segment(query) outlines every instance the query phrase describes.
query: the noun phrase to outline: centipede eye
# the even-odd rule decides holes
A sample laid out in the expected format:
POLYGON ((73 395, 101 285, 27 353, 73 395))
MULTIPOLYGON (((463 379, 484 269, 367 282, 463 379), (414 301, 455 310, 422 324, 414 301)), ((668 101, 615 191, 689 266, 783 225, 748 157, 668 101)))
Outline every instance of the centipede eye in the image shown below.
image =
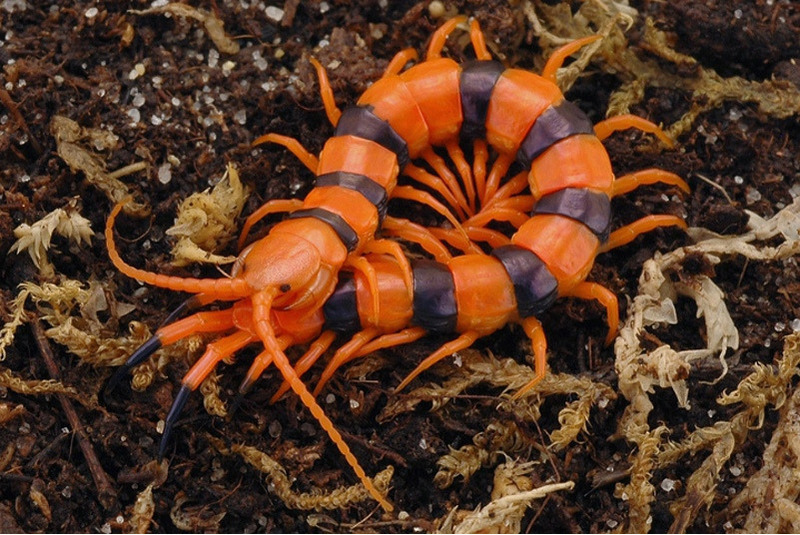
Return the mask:
POLYGON ((285 284, 280 285, 279 290, 283 293, 285 293, 291 290, 291 285, 287 283, 283 283, 285 284))

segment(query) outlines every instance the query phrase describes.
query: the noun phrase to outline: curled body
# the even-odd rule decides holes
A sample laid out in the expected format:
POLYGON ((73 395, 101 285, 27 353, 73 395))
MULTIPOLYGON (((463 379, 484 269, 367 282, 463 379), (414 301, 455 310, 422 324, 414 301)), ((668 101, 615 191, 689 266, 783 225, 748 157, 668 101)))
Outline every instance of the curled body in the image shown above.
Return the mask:
MULTIPOLYGON (((361 329, 331 362, 343 362, 377 348, 412 341, 430 331, 457 332, 460 336, 427 358, 401 386, 437 360, 512 321, 520 322, 533 343, 537 377, 544 374, 545 337, 536 316, 558 297, 572 296, 599 300, 609 312, 610 337, 616 330, 616 296, 597 284, 585 281, 596 255, 660 225, 685 225, 675 216, 650 216, 609 234, 610 198, 647 183, 662 182, 688 189, 680 178, 660 170, 648 170, 615 179, 601 140, 616 130, 635 127, 672 143, 656 125, 635 116, 618 117, 593 125, 577 107, 565 100, 555 83, 555 73, 568 55, 598 38, 594 35, 564 46, 549 59, 541 76, 518 69, 507 69, 491 59, 476 21, 469 32, 478 60, 462 64, 439 56, 447 36, 464 18, 456 18, 444 24, 432 37, 425 61, 402 71, 417 53, 402 50, 389 64, 383 77, 374 83, 351 109, 338 110, 323 67, 316 62, 326 112, 336 131, 316 158, 296 140, 270 133, 255 141, 280 143, 293 152, 316 175, 316 185, 303 200, 271 200, 246 219, 240 240, 241 252, 228 279, 198 279, 161 275, 128 265, 116 250, 112 227, 122 205, 116 205, 107 222, 106 236, 111 260, 122 273, 154 286, 196 294, 181 311, 219 300, 235 301, 229 310, 198 313, 163 327, 111 378, 110 389, 133 367, 160 347, 195 332, 234 332, 212 343, 186 377, 166 421, 171 428, 189 394, 221 359, 254 342, 263 346, 242 386, 245 391, 267 366, 275 365, 288 385, 321 424, 375 500, 387 511, 393 507, 375 487, 297 374, 331 347, 337 329, 324 329, 335 303, 348 295, 347 280, 338 276, 344 271, 353 274, 355 296, 370 303, 355 304, 361 329), (404 198, 429 205, 449 220, 454 228, 425 230, 415 224, 386 215, 389 198, 404 198), (412 265, 396 241, 374 237, 382 226, 387 235, 418 243, 438 259, 412 265), (243 248, 250 228, 268 214, 289 211, 289 217, 271 227, 266 236, 243 248), (493 219, 509 220, 518 230, 510 239, 485 227, 493 219), (293 368, 284 351, 289 346, 312 341, 309 350, 293 368), (440 238, 469 254, 449 258, 440 238), (457 172, 453 173, 432 147, 444 147, 457 172), (396 185, 402 173, 428 190, 396 185), (485 239, 497 247, 487 256, 472 240, 485 239), (515 160, 524 170, 502 183, 515 160), (468 164, 461 146, 469 143, 474 163, 468 164), (435 173, 413 163, 422 159, 435 173), (490 148, 498 155, 488 167, 490 148)), ((166 453, 166 432, 159 453, 166 453)))

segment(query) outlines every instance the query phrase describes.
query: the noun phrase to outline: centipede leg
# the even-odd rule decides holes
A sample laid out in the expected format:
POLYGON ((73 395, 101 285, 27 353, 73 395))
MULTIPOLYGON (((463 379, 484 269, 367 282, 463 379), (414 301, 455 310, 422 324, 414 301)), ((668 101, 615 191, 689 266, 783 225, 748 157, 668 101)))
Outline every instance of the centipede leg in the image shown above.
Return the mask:
POLYGON ((316 71, 320 87, 320 93, 327 116, 332 126, 336 127, 340 118, 342 113, 336 104, 332 88, 326 71, 319 61, 314 58, 309 58, 316 71))
POLYGON ((471 168, 465 157, 463 152, 460 147, 455 141, 451 140, 445 146, 449 156, 453 162, 462 180, 468 203, 468 214, 474 214, 476 209, 475 198, 476 200, 475 186, 471 168))
POLYGON ((587 300, 595 300, 605 307, 607 315, 607 322, 609 329, 605 342, 608 346, 614 339, 618 330, 619 322, 619 307, 616 295, 608 289, 597 283, 584 281, 578 284, 568 291, 564 296, 569 296, 587 300))
POLYGON ((201 358, 196 362, 182 380, 182 385, 174 400, 166 419, 158 454, 159 459, 164 457, 172 430, 191 392, 197 389, 203 381, 220 361, 252 342, 257 340, 255 334, 244 331, 237 331, 235 333, 209 344, 201 358))
POLYGON ((454 353, 470 347, 479 337, 479 333, 475 331, 467 331, 454 340, 445 344, 425 359, 410 373, 406 377, 395 389, 396 394, 402 390, 415 378, 421 373, 429 368, 441 360, 454 353))
POLYGON ((457 200, 458 204, 465 213, 471 214, 470 208, 469 204, 462 191, 455 176, 447 166, 443 158, 438 155, 429 147, 422 152, 421 156, 438 174, 445 183, 452 194, 457 200))
POLYGON ((382 77, 386 77, 399 74, 408 62, 418 59, 418 55, 416 50, 412 48, 408 48, 400 51, 392 58, 384 72, 382 77))
POLYGON ((476 139, 473 143, 473 176, 477 195, 482 206, 486 206, 486 188, 487 164, 489 156, 487 144, 483 139, 476 139))
POLYGON ((456 231, 463 233, 466 238, 466 234, 459 220, 440 202, 427 192, 423 191, 407 186, 397 186, 393 193, 393 197, 416 201, 429 207, 447 219, 456 231))
POLYGON ((427 50, 426 59, 428 60, 440 57, 444 45, 448 36, 458 24, 465 22, 467 20, 466 16, 458 16, 449 20, 437 29, 432 36, 427 50))
POLYGON ((657 228, 662 227, 676 226, 684 229, 688 228, 686 223, 681 217, 670 215, 649 215, 616 230, 611 233, 607 241, 601 245, 599 252, 603 253, 626 244, 630 242, 640 235, 651 231, 657 228))
POLYGON ((254 212, 248 216, 243 226, 238 242, 238 249, 241 251, 248 235, 252 227, 259 221, 268 215, 275 213, 291 212, 300 209, 304 203, 298 199, 276 199, 267 202, 260 207, 254 212))
POLYGON ((493 58, 487 48, 484 35, 476 18, 470 23, 470 37, 477 60, 488 61, 493 58))
POLYGON ((514 160, 514 155, 510 154, 500 154, 492 166, 485 184, 484 205, 491 204, 492 200, 499 188, 501 179, 505 176, 514 160))
POLYGON ((378 334, 375 329, 367 329, 358 333, 347 343, 338 350, 323 372, 319 381, 312 394, 317 397, 327 383, 341 366, 357 358, 368 355, 380 349, 384 349, 410 343, 419 339, 427 332, 419 327, 413 327, 398 332, 376 337, 378 334))
POLYGON ((547 341, 540 321, 534 317, 530 317, 522 320, 522 326, 528 337, 531 341, 534 358, 534 378, 512 395, 512 400, 518 399, 534 387, 545 377, 546 371, 546 357, 547 341))
POLYGON ((273 133, 268 133, 257 138, 251 145, 254 147, 267 142, 281 145, 294 154, 311 172, 316 174, 319 162, 318 158, 306 150, 299 141, 291 137, 273 133))
POLYGON ((387 216, 384 221, 383 230, 384 234, 400 238, 420 246, 438 262, 445 263, 450 260, 452 256, 443 243, 429 229, 418 224, 405 219, 396 218, 387 216))
MULTIPOLYGON (((335 331, 325 331, 311 344, 306 352, 295 364, 295 370, 298 376, 302 377, 330 347, 336 337, 335 331)), ((282 395, 288 391, 291 386, 285 380, 270 400, 270 403, 275 403, 282 395)))
POLYGON ((346 266, 350 267, 354 270, 361 272, 366 277, 369 292, 372 297, 371 317, 366 320, 371 324, 375 324, 378 320, 380 312, 380 300, 378 286, 377 275, 375 269, 365 257, 360 255, 349 255, 345 263, 346 266))
POLYGON ((409 162, 404 168, 403 173, 414 180, 432 189, 441 195, 444 199, 456 212, 457 216, 461 219, 466 219, 466 213, 456 198, 441 178, 409 162))
POLYGON ((668 147, 672 148, 674 145, 674 141, 657 125, 648 120, 638 116, 630 114, 625 114, 608 118, 595 124, 595 134, 602 142, 614 132, 634 128, 644 132, 653 134, 668 147))
POLYGON ((390 256, 395 259, 399 266, 403 275, 404 282, 409 290, 409 295, 413 300, 413 274, 410 262, 400 246, 396 241, 384 239, 376 239, 369 243, 365 248, 365 253, 380 254, 384 254, 390 256))
POLYGON ((562 66, 567 57, 568 57, 581 48, 601 38, 601 35, 594 35, 578 39, 559 48, 550 56, 540 75, 554 83, 557 83, 556 74, 557 70, 562 66))
POLYGON ((651 168, 628 174, 614 180, 611 196, 614 197, 631 192, 640 186, 661 183, 677 187, 686 193, 690 193, 690 188, 686 182, 676 174, 663 170, 655 168, 651 168))
POLYGON ((196 333, 205 332, 219 332, 234 328, 233 315, 233 308, 220 311, 211 311, 198 313, 160 328, 153 336, 133 353, 122 366, 117 369, 109 381, 105 390, 106 394, 110 394, 133 367, 141 363, 161 348, 196 333))
POLYGON ((387 512, 393 511, 393 507, 374 485, 363 469, 338 431, 295 372, 283 350, 279 345, 269 319, 273 300, 277 290, 273 288, 266 288, 253 295, 253 315, 256 331, 264 346, 265 350, 272 354, 275 365, 283 376, 289 383, 291 388, 319 423, 344 457, 368 492, 382 507, 387 512))

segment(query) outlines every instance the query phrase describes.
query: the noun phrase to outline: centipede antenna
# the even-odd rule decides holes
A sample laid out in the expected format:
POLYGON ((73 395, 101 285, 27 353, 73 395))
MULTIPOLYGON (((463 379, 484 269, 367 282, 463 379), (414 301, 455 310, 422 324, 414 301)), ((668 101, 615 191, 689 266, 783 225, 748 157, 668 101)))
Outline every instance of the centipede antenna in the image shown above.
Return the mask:
POLYGON ((154 335, 134 352, 123 365, 117 369, 110 379, 105 389, 105 394, 109 396, 118 385, 129 373, 131 369, 144 361, 162 347, 162 343, 158 335, 154 335))
POLYGON ((170 436, 175 423, 178 419, 192 391, 190 387, 183 384, 174 400, 166 419, 163 433, 158 452, 158 459, 160 463, 166 452, 170 436))

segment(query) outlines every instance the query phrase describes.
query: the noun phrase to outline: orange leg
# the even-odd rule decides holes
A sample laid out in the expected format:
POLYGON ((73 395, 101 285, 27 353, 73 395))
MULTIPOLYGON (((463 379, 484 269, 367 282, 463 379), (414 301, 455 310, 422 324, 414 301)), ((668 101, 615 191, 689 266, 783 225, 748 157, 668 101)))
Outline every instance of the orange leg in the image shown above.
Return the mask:
POLYGON ((683 229, 688 228, 686 223, 681 217, 670 215, 650 215, 642 218, 634 222, 620 228, 612 232, 606 242, 600 246, 599 252, 603 253, 626 244, 635 239, 639 235, 653 230, 660 227, 677 226, 683 229))
POLYGON ((316 70, 319 82, 321 95, 327 116, 332 126, 336 126, 341 116, 341 110, 337 107, 331 85, 325 69, 315 58, 310 58, 310 61, 316 70))
POLYGON ((265 350, 272 354, 275 365, 296 394, 325 431, 344 457, 368 492, 382 507, 387 512, 393 511, 393 507, 383 495, 379 492, 358 462, 341 435, 297 375, 277 340, 270 321, 270 312, 276 292, 272 287, 255 293, 252 298, 254 326, 259 337, 264 345, 265 350))
POLYGON ((555 83, 557 82, 556 75, 557 70, 562 66, 567 57, 568 57, 581 48, 601 38, 601 35, 593 35, 576 40, 563 46, 558 49, 551 55, 542 71, 541 76, 555 83))
POLYGON ((233 334, 209 344, 204 354, 192 367, 182 380, 182 385, 174 400, 166 419, 159 449, 159 459, 164 457, 172 430, 191 392, 195 390, 217 365, 222 360, 248 344, 257 340, 256 335, 245 331, 238 331, 233 334))
MULTIPOLYGON (((242 396, 248 392, 272 362, 272 355, 267 351, 261 351, 254 359, 248 371, 239 386, 237 401, 242 396)), ((277 338, 278 345, 285 350, 294 340, 290 335, 282 335, 277 338)))
POLYGON ((547 341, 540 321, 534 317, 528 317, 521 322, 524 330, 531 341, 534 358, 534 378, 515 393, 511 399, 514 400, 518 399, 534 387, 545 377, 546 371, 546 357, 547 341))
POLYGON ((467 211, 470 215, 475 213, 475 188, 470 165, 466 160, 463 152, 455 139, 447 142, 445 146, 449 156, 456 167, 462 180, 469 205, 467 211))
POLYGON ((364 345, 380 335, 380 331, 374 327, 369 327, 357 333, 346 343, 337 350, 323 371, 317 384, 312 393, 315 397, 318 396, 325 384, 331 379, 338 368, 347 362, 351 360, 354 356, 364 345))
POLYGON ((299 159, 312 173, 316 174, 319 162, 317 157, 313 155, 302 146, 299 141, 293 138, 273 133, 268 133, 257 138, 252 144, 253 147, 265 143, 269 142, 284 146, 287 149, 299 159))
POLYGON ((421 373, 429 368, 441 360, 454 353, 470 347, 477 339, 480 335, 475 331, 469 331, 462 334, 457 338, 445 344, 425 359, 396 387, 395 392, 399 392, 421 373))
POLYGON ((470 36, 474 51, 478 60, 487 61, 493 59, 486 46, 485 38, 480 28, 478 21, 474 19, 470 25, 470 36))
POLYGON ((459 220, 443 205, 431 195, 424 191, 418 190, 409 186, 398 186, 394 188, 393 198, 400 198, 415 201, 428 206, 447 219, 456 231, 462 233, 466 238, 466 234, 459 220))
MULTIPOLYGON (((296 374, 300 377, 313 366, 316 362, 329 348, 336 337, 335 331, 325 331, 311 344, 306 352, 295 364, 295 368, 296 374)), ((291 387, 285 380, 276 393, 270 398, 270 403, 275 403, 291 387)))
POLYGON ((442 196, 449 206, 453 208, 460 219, 466 219, 466 213, 456 198, 441 178, 430 173, 424 169, 417 166, 412 163, 408 163, 403 170, 403 174, 424 185, 434 190, 442 196))
POLYGON ((365 253, 382 254, 390 256, 396 260, 402 272, 404 281, 409 292, 410 299, 413 299, 413 274, 410 262, 407 256, 403 251, 401 247, 396 241, 384 239, 375 239, 365 246, 365 253))
POLYGON ((467 20, 466 16, 457 16, 445 23, 435 31, 431 38, 426 55, 427 60, 440 57, 444 45, 448 36, 457 25, 467 20))
POLYGON ((491 203, 493 198, 498 190, 500 182, 507 172, 514 159, 514 155, 508 154, 501 154, 495 161, 489 173, 485 186, 485 196, 484 205, 491 203))
POLYGON ((668 147, 672 148, 674 145, 674 141, 657 125, 639 116, 629 114, 625 114, 609 118, 599 122, 594 127, 596 136, 602 141, 615 132, 631 128, 635 128, 644 132, 654 134, 668 147))
POLYGON ((569 296, 587 300, 595 300, 605 307, 607 315, 607 323, 610 329, 604 344, 608 345, 613 341, 617 334, 619 322, 619 314, 618 301, 616 295, 606 288, 597 283, 584 281, 578 284, 567 292, 564 296, 569 296))
POLYGON ((460 251, 464 254, 473 254, 484 255, 485 253, 471 238, 467 228, 465 233, 458 232, 454 229, 432 227, 428 230, 439 240, 445 242, 454 248, 460 251))
POLYGON ((486 142, 480 138, 473 141, 473 175, 475 183, 475 188, 482 207, 486 205, 485 199, 486 197, 486 167, 488 160, 488 150, 486 142))
POLYGON ((353 357, 356 358, 368 355, 376 351, 410 343, 418 340, 424 336, 427 331, 420 327, 411 327, 395 333, 385 334, 364 345, 353 357))
POLYGON ((359 271, 365 276, 370 294, 372 298, 372 304, 370 316, 367 320, 370 323, 374 324, 377 320, 380 314, 380 299, 378 287, 377 273, 374 268, 364 256, 351 254, 346 259, 345 266, 350 267, 355 271, 359 271))
POLYGON ((513 197, 518 195, 528 188, 528 171, 522 171, 510 179, 500 187, 491 199, 483 207, 484 209, 499 201, 513 197))
POLYGON ((467 227, 466 230, 471 241, 487 243, 492 249, 511 244, 511 239, 501 232, 486 228, 476 227, 467 227))
POLYGON ((429 229, 411 221, 387 216, 384 221, 382 229, 383 233, 387 235, 394 236, 419 245, 439 262, 444 263, 450 260, 452 256, 442 242, 434 236, 429 229))
POLYGON ((254 212, 248 216, 243 226, 238 242, 238 250, 241 251, 252 227, 263 218, 270 214, 296 211, 302 207, 304 201, 297 199, 276 199, 267 202, 260 207, 254 212))
POLYGON ((386 77, 399 74, 405 65, 410 61, 418 59, 418 55, 415 49, 409 48, 410 49, 405 49, 397 53, 390 62, 384 72, 382 77, 386 77))
POLYGON ((652 168, 625 175, 616 179, 613 184, 611 197, 615 197, 619 195, 626 194, 643 185, 650 185, 658 183, 662 183, 678 187, 685 192, 689 193, 690 189, 687 183, 677 175, 657 168, 652 168))
POLYGON ((444 160, 434 152, 432 148, 430 146, 422 152, 421 156, 437 173, 447 185, 449 190, 458 201, 458 205, 462 208, 464 212, 470 213, 469 203, 465 197, 459 184, 455 176, 450 170, 444 160))

